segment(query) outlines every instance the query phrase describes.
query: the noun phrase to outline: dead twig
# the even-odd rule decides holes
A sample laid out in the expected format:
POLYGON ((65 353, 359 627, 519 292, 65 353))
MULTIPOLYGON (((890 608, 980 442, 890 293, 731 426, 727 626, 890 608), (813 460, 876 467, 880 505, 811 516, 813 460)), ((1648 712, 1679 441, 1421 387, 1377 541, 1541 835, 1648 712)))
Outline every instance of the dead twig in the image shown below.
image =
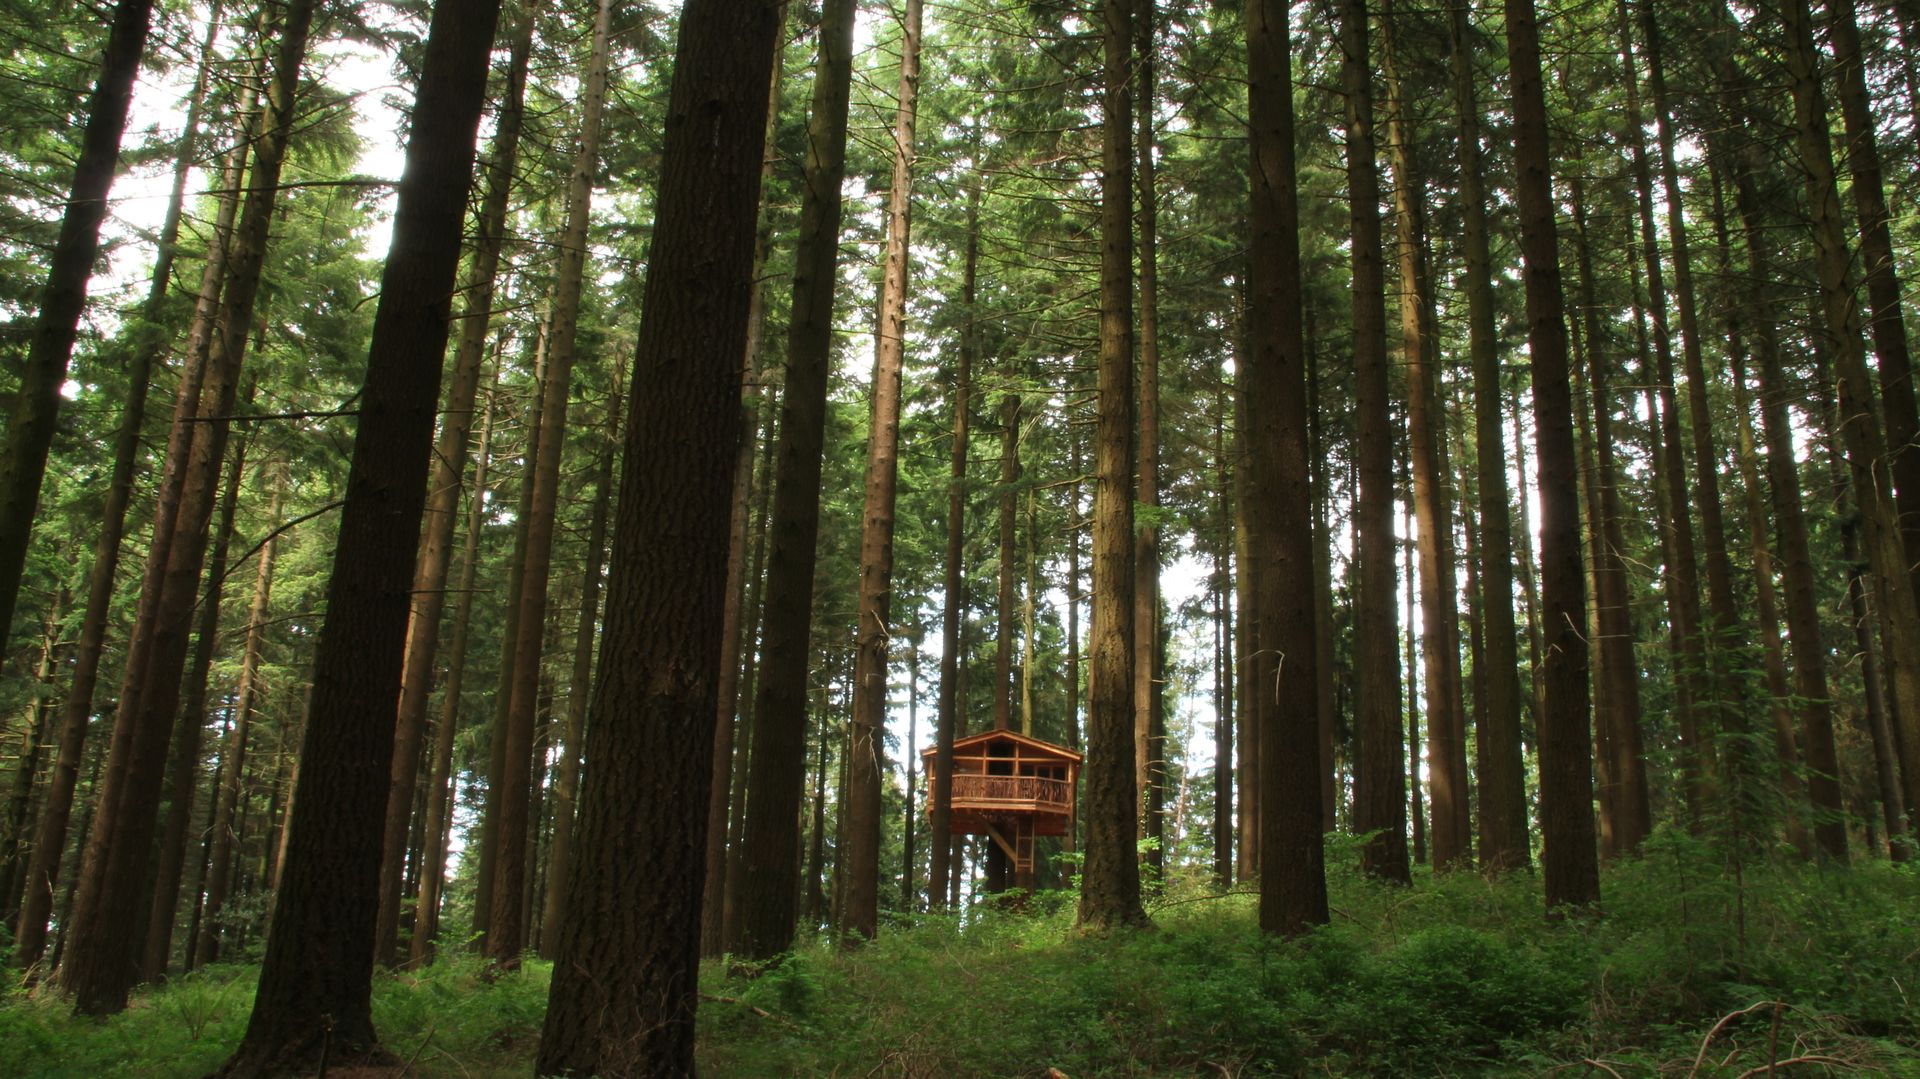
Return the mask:
POLYGON ((730 1004, 744 1008, 761 1018, 781 1024, 797 1032, 803 1032, 804 1028, 786 1018, 737 998, 702 992, 698 997, 703 1001, 730 1004))

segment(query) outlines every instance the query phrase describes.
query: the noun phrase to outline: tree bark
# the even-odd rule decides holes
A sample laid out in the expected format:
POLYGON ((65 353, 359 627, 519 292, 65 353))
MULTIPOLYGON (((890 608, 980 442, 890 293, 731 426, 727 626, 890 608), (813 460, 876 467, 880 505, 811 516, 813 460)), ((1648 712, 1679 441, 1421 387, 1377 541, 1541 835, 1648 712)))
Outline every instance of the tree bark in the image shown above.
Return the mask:
POLYGON ((1102 0, 1102 157, 1100 179, 1100 311, 1092 565, 1093 575, 1084 812, 1087 842, 1076 926, 1095 933, 1147 923, 1141 903, 1137 847, 1137 794, 1127 750, 1133 743, 1133 594, 1134 571, 1132 226, 1131 68, 1135 0, 1102 0))
POLYGON ((798 824, 804 775, 804 749, 822 462, 838 259, 854 17, 853 0, 835 0, 822 10, 821 49, 812 95, 800 233, 796 250, 786 376, 771 519, 760 663, 751 737, 754 748, 749 769, 739 948, 747 956, 762 959, 788 950, 794 937, 794 883, 798 870, 798 824))
POLYGON ((441 374, 477 131, 498 10, 494 0, 434 4, 398 195, 394 232, 382 279, 327 604, 314 662, 314 682, 261 976, 246 1034, 222 1072, 243 1076, 305 1068, 323 1058, 338 1064, 381 1057, 369 1009, 383 821, 393 746, 393 709, 400 687, 414 557, 417 553, 441 374))
POLYGON ((780 18, 775 0, 689 0, 682 13, 661 157, 658 203, 635 362, 599 676, 583 755, 594 764, 583 780, 568 887, 569 901, 536 1066, 540 1075, 692 1075, 701 886, 732 470, 740 414, 738 372, 746 334, 768 85, 780 18))
POLYGON ((524 114, 523 103, 533 32, 534 4, 513 16, 506 79, 486 170, 486 188, 475 231, 473 259, 462 290, 464 301, 441 428, 436 442, 421 547, 417 556, 384 828, 379 907, 376 926, 376 959, 390 967, 398 960, 404 850, 411 821, 431 693, 453 541, 491 315, 524 114))
POLYGON ((1261 929, 1294 936, 1328 920, 1318 769, 1318 722, 1312 665, 1288 659, 1316 656, 1317 644, 1311 607, 1313 590, 1312 527, 1312 496, 1306 440, 1305 349, 1301 329, 1302 288, 1287 4, 1279 0, 1248 0, 1246 15, 1248 45, 1251 207, 1243 420, 1247 488, 1241 502, 1249 557, 1241 566, 1255 600, 1241 609, 1249 632, 1240 653, 1249 683, 1241 711, 1258 737, 1258 866, 1261 929))
POLYGON ((1408 428, 1413 509, 1416 519, 1424 685, 1428 716, 1429 790, 1433 801, 1432 864, 1439 870, 1472 866, 1472 828, 1468 782, 1465 711, 1461 675, 1453 530, 1444 451, 1445 417, 1439 405, 1440 350, 1427 236, 1424 179, 1417 170, 1410 119, 1405 112, 1394 10, 1390 1, 1382 6, 1383 64, 1386 75, 1389 154, 1392 172, 1403 360, 1406 365, 1408 428))
POLYGON ((1362 866, 1373 877, 1403 883, 1409 879, 1404 842, 1406 787, 1399 779, 1405 751, 1401 730, 1393 479, 1393 422, 1389 400, 1379 188, 1376 164, 1367 7, 1363 0, 1342 0, 1339 35, 1346 106, 1346 168, 1351 216, 1352 312, 1354 331, 1354 393, 1359 489, 1353 512, 1357 549, 1355 665, 1362 673, 1358 690, 1357 717, 1361 754, 1356 832, 1373 836, 1362 849, 1362 866))
POLYGON ((848 935, 871 939, 877 932, 882 811, 881 785, 888 768, 884 752, 890 664, 894 524, 898 475, 899 431, 911 248, 911 202, 920 64, 922 8, 921 0, 906 0, 902 31, 886 249, 878 325, 862 521, 853 692, 848 765, 848 802, 843 812, 848 842, 841 868, 847 882, 841 927, 848 935))
POLYGON ((1539 615, 1547 641, 1539 673, 1545 692, 1538 727, 1545 897, 1549 910, 1598 902, 1599 882, 1594 839, 1588 703, 1588 649, 1580 631, 1585 622, 1576 473, 1564 303, 1558 260, 1546 111, 1541 76, 1538 29, 1533 0, 1504 0, 1513 103, 1516 186, 1532 361, 1541 535, 1542 606, 1539 615))
POLYGON ((449 785, 453 780, 452 755, 459 722, 478 565, 479 537, 485 521, 487 488, 498 383, 498 363, 484 407, 467 518, 461 570, 441 712, 435 730, 426 806, 424 811, 423 860, 418 882, 409 952, 410 965, 417 967, 433 959, 438 932, 440 902, 444 883, 451 796, 449 785))
POLYGON ((153 0, 120 0, 113 9, 108 38, 92 93, 59 234, 49 258, 48 272, 0 457, 0 646, 9 637, 49 454, 56 431, 68 366, 86 300, 87 287, 99 252, 99 231, 105 216, 133 91, 152 18, 153 0))
POLYGON ((1149 842, 1146 862, 1164 880, 1165 855, 1164 810, 1167 782, 1164 677, 1161 667, 1160 538, 1155 514, 1160 504, 1160 402, 1157 243, 1158 217, 1155 162, 1156 50, 1155 0, 1136 0, 1134 27, 1139 94, 1136 105, 1138 307, 1136 499, 1147 520, 1135 522, 1134 585, 1133 691, 1136 735, 1136 782, 1141 802, 1142 836, 1149 842))

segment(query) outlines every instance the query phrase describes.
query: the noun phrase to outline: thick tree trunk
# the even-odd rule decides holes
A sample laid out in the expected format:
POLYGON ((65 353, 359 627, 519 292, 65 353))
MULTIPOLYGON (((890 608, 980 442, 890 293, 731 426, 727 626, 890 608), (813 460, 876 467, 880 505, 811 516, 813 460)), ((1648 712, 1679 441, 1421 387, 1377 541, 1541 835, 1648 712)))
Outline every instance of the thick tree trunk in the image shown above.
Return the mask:
POLYGON ((1389 398, 1382 247, 1372 97, 1367 5, 1361 0, 1343 0, 1340 21, 1340 46, 1346 106, 1346 164, 1351 226, 1354 392, 1359 491, 1353 512, 1358 552, 1355 663, 1360 673, 1356 724, 1361 747, 1356 832, 1375 835, 1362 849, 1363 868, 1373 877, 1402 883, 1409 879, 1404 842, 1406 787, 1400 779, 1405 743, 1401 731, 1394 523, 1393 466, 1394 425, 1389 398))
MULTIPOLYGON (((981 184, 976 177, 968 188, 965 249, 963 257, 961 301, 965 316, 952 383, 952 428, 949 457, 946 533, 943 569, 942 645, 937 706, 933 780, 929 794, 930 860, 928 895, 930 909, 944 908, 952 880, 957 878, 959 868, 952 863, 951 803, 953 743, 962 726, 959 687, 961 635, 965 611, 964 549, 968 450, 973 363, 977 346, 976 302, 981 184)), ((1071 623, 1069 649, 1077 649, 1077 549, 1068 598, 1071 623)), ((1077 668, 1069 674, 1070 683, 1077 682, 1077 668)), ((1077 685, 1070 685, 1069 694, 1077 692, 1077 685)))
POLYGON ((107 196, 112 185, 135 82, 152 19, 153 0, 121 0, 115 5, 97 79, 86 107, 87 116, 59 234, 49 258, 48 271, 0 458, 0 646, 8 639, 23 574, 47 460, 54 439, 68 367, 99 248, 99 232, 108 210, 107 196))
POLYGON ((408 962, 417 968, 434 958, 447 855, 454 741, 458 731, 478 566, 479 538, 485 521, 487 489, 498 382, 498 364, 484 405, 462 554, 461 571, 441 711, 434 733, 434 742, 423 821, 423 863, 418 878, 408 962))
POLYGON ((1558 256, 1546 112, 1533 0, 1504 0, 1512 87, 1517 200, 1527 298, 1541 516, 1542 626, 1547 638, 1539 676, 1544 684, 1543 710, 1538 723, 1545 899, 1549 909, 1598 902, 1599 888, 1592 807, 1587 643, 1582 636, 1585 601, 1579 537, 1579 515, 1566 328, 1558 256))
POLYGON ((1284 659, 1316 656, 1312 555, 1312 495, 1306 439, 1305 349, 1301 328, 1302 288, 1295 167, 1288 5, 1280 0, 1248 0, 1246 11, 1249 75, 1250 174, 1249 267, 1242 423, 1248 484, 1240 501, 1247 543, 1241 574, 1249 578, 1254 602, 1241 608, 1248 635, 1239 651, 1249 685, 1241 710, 1258 736, 1258 869, 1261 929, 1291 936, 1328 921, 1318 769, 1318 716, 1311 665, 1284 659))
POLYGON ((380 901, 376 927, 376 957, 387 967, 398 961, 404 851, 411 821, 430 700, 453 541, 494 297, 495 285, 506 228, 506 215, 514 183, 534 16, 531 6, 516 14, 503 93, 486 172, 486 190, 478 217, 472 261, 463 290, 464 302, 440 432, 436 442, 421 547, 417 557, 383 837, 380 901))
POLYGON ((1087 841, 1077 925, 1090 933, 1147 923, 1140 901, 1134 771, 1126 749, 1133 745, 1133 541, 1133 358, 1131 76, 1134 0, 1103 0, 1102 128, 1099 337, 1092 570, 1093 582, 1084 809, 1087 841))
POLYGON ((890 663, 893 550, 908 279, 910 274, 911 202, 919 82, 922 0, 905 0, 885 259, 877 334, 861 534, 857 624, 849 750, 847 804, 843 812, 848 844, 841 866, 847 885, 841 927, 849 935, 870 939, 877 932, 882 811, 881 784, 887 769, 884 750, 890 663))
POLYGON ((314 681, 262 972, 246 1034, 222 1072, 242 1076, 306 1068, 323 1059, 342 1064, 381 1056, 369 1013, 383 820, 393 745, 393 710, 399 693, 413 570, 425 501, 429 460, 460 242, 498 6, 493 0, 435 4, 425 46, 390 248, 381 285, 327 604, 314 662, 314 681))
MULTIPOLYGON (((743 794, 735 774, 743 776, 748 742, 739 718, 743 654, 751 654, 746 598, 749 593, 750 520, 754 501, 761 393, 759 356, 765 320, 765 268, 773 226, 764 194, 773 174, 774 155, 763 156, 761 186, 764 195, 757 216, 747 338, 742 357, 741 437, 736 452, 728 544, 727 607, 723 614, 720 677, 716 694, 715 739, 702 905, 701 948, 702 957, 718 957, 727 949, 729 937, 726 928, 726 897, 729 893, 729 833, 735 803, 743 794)), ((775 137, 781 98, 784 50, 777 51, 768 100, 768 142, 775 137)))
MULTIPOLYGON (((1234 653, 1238 660, 1233 669, 1237 746, 1237 879, 1243 882, 1258 881, 1260 860, 1261 797, 1260 770, 1261 705, 1256 693, 1253 634, 1258 622, 1258 594, 1254 586, 1255 565, 1251 534, 1252 468, 1247 433, 1250 427, 1249 387, 1242 364, 1249 362, 1255 349, 1252 331, 1243 311, 1241 320, 1243 348, 1236 358, 1234 397, 1234 467, 1232 480, 1235 610, 1234 653)), ((1284 185, 1289 201, 1293 190, 1290 182, 1284 185)), ((1280 25, 1284 34, 1286 24, 1283 11, 1280 25)), ((1309 489, 1309 513, 1311 517, 1312 493, 1309 489)))
POLYGON ((769 80, 780 19, 777 2, 689 0, 683 11, 659 173, 658 203, 634 372, 599 675, 583 755, 594 764, 583 780, 568 888, 569 900, 536 1067, 542 1075, 692 1075, 701 885, 733 460, 740 417, 738 376, 746 332, 769 80))
POLYGON ((838 260, 854 16, 853 0, 835 0, 822 11, 821 48, 811 99, 805 183, 794 275, 787 362, 771 521, 760 662, 751 736, 743 877, 741 882, 739 950, 750 957, 765 958, 787 950, 793 940, 799 848, 798 825, 804 774, 804 749, 822 461, 838 260))

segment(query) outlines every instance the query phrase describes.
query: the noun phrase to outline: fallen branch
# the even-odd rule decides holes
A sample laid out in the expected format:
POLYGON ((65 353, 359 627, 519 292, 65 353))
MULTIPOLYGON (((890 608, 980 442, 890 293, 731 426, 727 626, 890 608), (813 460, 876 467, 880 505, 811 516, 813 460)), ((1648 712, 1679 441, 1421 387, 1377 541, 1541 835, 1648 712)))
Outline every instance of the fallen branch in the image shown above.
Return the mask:
POLYGON ((804 1032, 804 1028, 788 1019, 737 998, 702 992, 698 997, 703 1001, 730 1004, 745 1008, 757 1016, 783 1025, 797 1032, 804 1032))

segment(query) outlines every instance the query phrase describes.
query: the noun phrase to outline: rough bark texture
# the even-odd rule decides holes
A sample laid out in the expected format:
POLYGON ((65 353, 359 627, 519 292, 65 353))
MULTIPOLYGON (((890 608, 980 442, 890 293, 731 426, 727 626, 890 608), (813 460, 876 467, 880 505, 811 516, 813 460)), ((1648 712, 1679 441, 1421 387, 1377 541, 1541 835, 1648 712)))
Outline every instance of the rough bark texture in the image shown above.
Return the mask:
POLYGON ((61 393, 99 248, 99 231, 108 211, 107 201, 154 7, 152 0, 120 0, 113 10, 108 40, 91 96, 62 223, 48 263, 48 272, 0 457, 0 647, 8 640, 25 564, 41 486, 60 411, 61 393))
POLYGON ((1538 615, 1547 641, 1538 675, 1543 684, 1543 709, 1538 721, 1545 898, 1549 909, 1598 902, 1599 886, 1592 806, 1587 644, 1580 631, 1586 620, 1566 328, 1557 249, 1546 111, 1540 65, 1538 28, 1533 0, 1505 0, 1505 15, 1512 86, 1516 185, 1532 362, 1541 536, 1542 605, 1538 615))
POLYGON ((1353 511, 1358 565, 1354 651, 1359 676, 1356 725, 1361 746, 1355 831, 1375 835, 1361 850, 1364 869, 1377 878, 1403 883, 1410 879, 1404 841, 1406 788, 1401 776, 1406 743, 1401 736, 1393 476, 1394 423, 1389 398, 1382 248, 1366 3, 1356 0, 1343 0, 1340 21, 1340 45, 1346 105, 1346 168, 1351 216, 1353 358, 1359 491, 1353 511))
POLYGON ((369 1009, 383 819, 393 744, 392 715, 400 684, 414 557, 417 551, 441 377, 441 364, 417 359, 444 355, 478 125, 498 7, 495 0, 435 3, 426 43, 388 257, 382 279, 324 622, 319 634, 309 712, 262 972, 246 1034, 224 1073, 252 1075, 311 1066, 322 1057, 340 1063, 379 1055, 369 1009))
POLYGON ((1133 746, 1133 380, 1131 71, 1133 0, 1102 0, 1103 28, 1100 309, 1092 562, 1093 582, 1084 803, 1087 842, 1077 926, 1092 933, 1147 923, 1140 901, 1133 746))
POLYGON ((692 1075, 703 857, 734 446, 740 420, 738 371, 747 328, 753 242, 767 101, 779 14, 774 0, 689 0, 682 13, 660 168, 659 194, 632 388, 600 666, 584 755, 595 764, 583 780, 565 920, 536 1067, 542 1075, 692 1075))
POLYGON ((440 432, 435 446, 421 548, 417 558, 383 838, 380 903, 376 932, 377 959, 386 966, 397 961, 404 857, 425 733, 454 535, 492 309, 507 212, 515 174, 534 19, 531 8, 520 10, 511 31, 508 68, 486 172, 486 190, 478 217, 472 262, 462 291, 464 300, 440 432))
POLYGON ((760 664, 751 735, 754 750, 749 767, 739 949, 761 959, 788 950, 793 939, 798 865, 798 824, 804 775, 807 687, 827 391, 837 274, 854 14, 853 0, 836 0, 823 10, 820 54, 811 102, 805 184, 794 273, 792 310, 771 522, 760 664))
POLYGON ((919 80, 922 0, 906 0, 903 20, 886 250, 878 322, 863 506, 847 799, 844 815, 848 841, 840 868, 847 884, 841 929, 851 936, 870 938, 877 932, 882 809, 881 784, 887 769, 884 748, 888 699, 894 530, 907 298, 910 272, 911 200, 919 80))
POLYGON ((1251 211, 1245 366, 1243 379, 1246 497, 1240 500, 1250 556, 1241 566, 1256 597, 1249 614, 1243 606, 1248 641, 1239 650, 1250 683, 1241 709, 1258 733, 1260 925, 1267 932, 1293 935, 1328 921, 1318 770, 1317 725, 1312 664, 1294 659, 1314 656, 1317 648, 1311 607, 1313 587, 1310 467, 1307 460, 1304 342, 1300 331, 1302 291, 1295 170, 1288 6, 1281 0, 1247 0, 1246 17, 1248 39, 1251 211))

